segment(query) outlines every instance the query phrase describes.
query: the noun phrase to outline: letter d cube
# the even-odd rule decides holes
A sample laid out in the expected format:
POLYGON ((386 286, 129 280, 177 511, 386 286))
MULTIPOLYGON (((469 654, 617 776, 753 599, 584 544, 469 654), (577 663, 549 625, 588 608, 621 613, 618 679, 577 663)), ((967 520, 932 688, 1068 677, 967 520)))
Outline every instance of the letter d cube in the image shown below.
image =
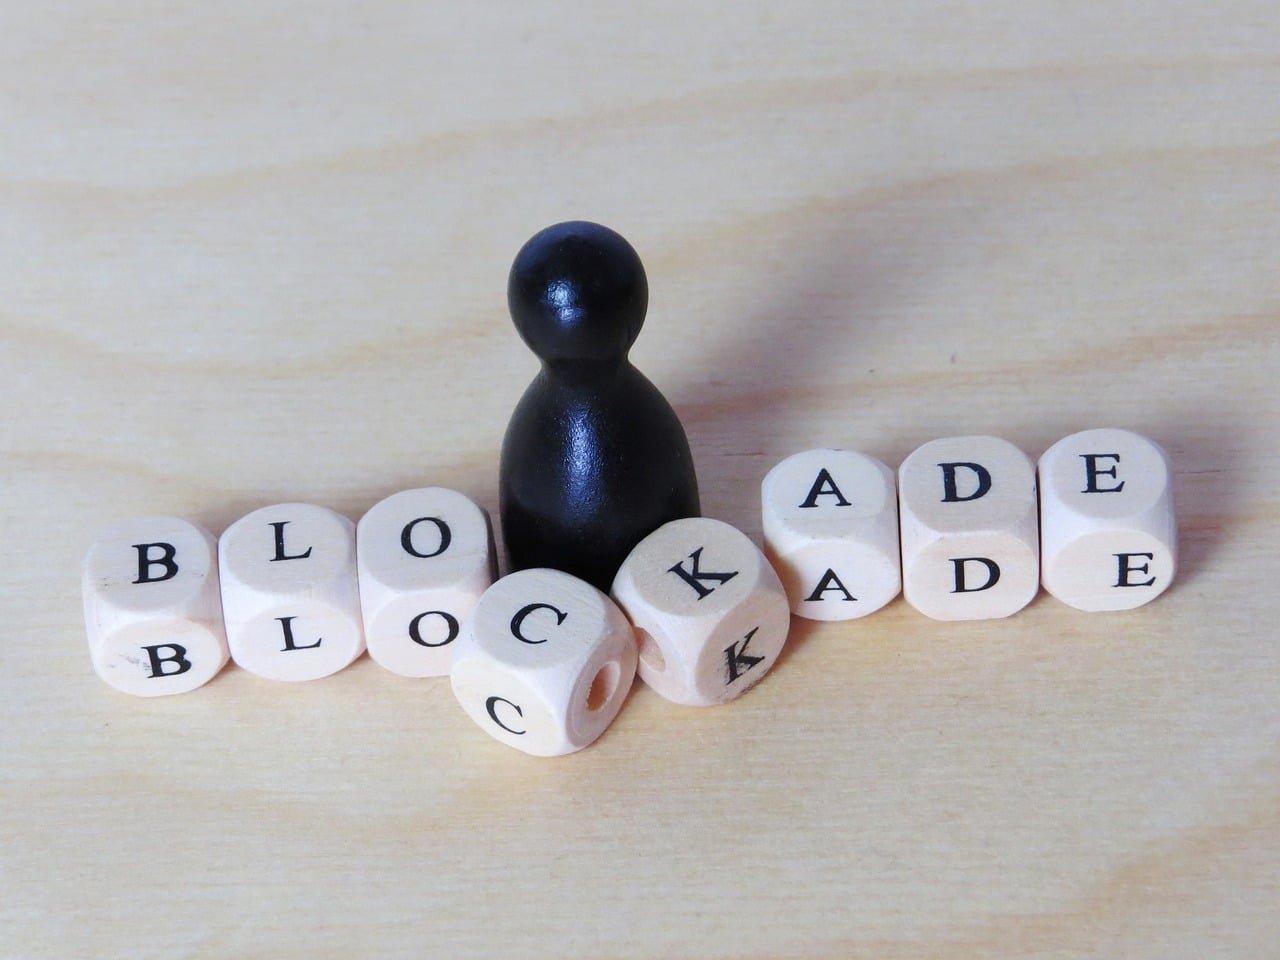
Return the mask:
POLYGON ((903 589, 906 600, 923 614, 943 621, 1000 618, 1018 612, 1034 598, 1039 586, 1039 544, 1035 470, 1027 456, 1007 441, 987 435, 938 439, 925 444, 909 455, 899 468, 899 498, 903 589))

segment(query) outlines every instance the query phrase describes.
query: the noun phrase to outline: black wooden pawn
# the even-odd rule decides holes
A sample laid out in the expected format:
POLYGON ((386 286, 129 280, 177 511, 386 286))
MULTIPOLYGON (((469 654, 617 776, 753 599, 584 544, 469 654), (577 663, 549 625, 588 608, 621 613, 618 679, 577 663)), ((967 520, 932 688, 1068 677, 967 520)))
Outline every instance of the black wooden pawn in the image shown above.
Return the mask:
POLYGON ((697 481, 686 435, 675 413, 657 388, 629 362, 627 355, 644 322, 648 299, 647 278, 637 253, 623 237, 599 224, 577 221, 549 226, 530 239, 517 254, 508 279, 508 305, 518 332, 543 365, 514 410, 504 438, 500 464, 500 507, 503 532, 511 568, 550 567, 571 573, 607 591, 619 566, 636 543, 667 521, 700 515, 697 481))

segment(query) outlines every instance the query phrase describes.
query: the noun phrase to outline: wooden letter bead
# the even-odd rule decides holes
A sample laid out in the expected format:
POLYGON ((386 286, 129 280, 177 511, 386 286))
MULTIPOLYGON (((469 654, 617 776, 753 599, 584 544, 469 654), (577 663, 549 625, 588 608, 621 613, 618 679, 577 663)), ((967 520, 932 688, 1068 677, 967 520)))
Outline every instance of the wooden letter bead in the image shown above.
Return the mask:
POLYGON ((1145 604, 1165 590, 1173 579, 1176 565, 1176 534, 1169 462, 1166 454, 1154 441, 1121 429, 1092 429, 1069 436, 1052 445, 1039 462, 1041 505, 1042 577, 1044 588, 1061 601, 1084 611, 1124 610, 1145 604))
POLYGON ((207 683, 229 660, 223 624, 214 538, 206 531, 178 517, 159 517, 127 521, 110 527, 92 544, 83 561, 82 587, 87 634, 94 669, 103 680, 125 693, 148 696, 184 693, 207 683))
POLYGON ((453 642, 457 639, 462 622, 494 579, 495 557, 491 529, 486 512, 462 494, 443 488, 425 488, 399 492, 374 505, 357 524, 357 556, 360 597, 367 647, 371 658, 388 670, 407 677, 445 676, 449 673, 453 642))
POLYGON ((589 584, 561 571, 537 568, 516 572, 494 583, 475 606, 455 647, 451 678, 453 692, 468 715, 493 738, 535 756, 557 756, 577 751, 595 741, 616 717, 634 680, 636 661, 634 635, 624 615, 607 596, 589 584))
POLYGON ((854 451, 817 449, 796 454, 775 465, 762 482, 762 514, 765 551, 783 583, 794 614, 816 620, 846 620, 865 616, 883 607, 899 593, 901 586, 898 529, 898 507, 894 473, 879 460, 854 451))
POLYGON ((724 522, 707 518, 692 518, 668 522, 639 543, 624 561, 613 584, 613 596, 635 625, 640 657, 639 674, 646 683, 667 699, 686 705, 713 705, 738 697, 761 679, 772 667, 786 639, 790 623, 790 608, 780 580, 762 553, 746 535, 724 522))
POLYGON ((232 658, 243 668, 270 679, 296 681, 315 679, 333 674, 351 663, 364 649, 357 583, 354 526, 350 520, 329 509, 307 504, 291 503, 259 509, 237 521, 224 532, 218 546, 226 629, 232 658))
POLYGON ((1006 441, 988 435, 939 439, 922 445, 905 460, 899 470, 900 519, 904 596, 918 611, 938 620, 996 619, 1016 613, 1032 600, 1039 586, 1038 522, 1035 471, 1027 456, 1006 441))

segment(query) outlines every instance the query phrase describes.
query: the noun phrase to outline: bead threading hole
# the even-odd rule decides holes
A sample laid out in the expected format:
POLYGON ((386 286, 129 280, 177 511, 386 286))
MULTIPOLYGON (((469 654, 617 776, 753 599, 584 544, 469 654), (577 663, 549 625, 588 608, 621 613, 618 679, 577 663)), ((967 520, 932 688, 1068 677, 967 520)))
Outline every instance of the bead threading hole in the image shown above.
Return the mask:
POLYGON ((618 684, 620 670, 617 662, 611 662, 602 666, 593 679, 588 693, 586 706, 589 712, 596 712, 605 705, 611 699, 618 684))
POLYGON ((662 673, 665 669, 665 660, 660 647, 648 631, 641 629, 637 629, 638 645, 638 652, 640 660, 651 670, 656 673, 662 673))

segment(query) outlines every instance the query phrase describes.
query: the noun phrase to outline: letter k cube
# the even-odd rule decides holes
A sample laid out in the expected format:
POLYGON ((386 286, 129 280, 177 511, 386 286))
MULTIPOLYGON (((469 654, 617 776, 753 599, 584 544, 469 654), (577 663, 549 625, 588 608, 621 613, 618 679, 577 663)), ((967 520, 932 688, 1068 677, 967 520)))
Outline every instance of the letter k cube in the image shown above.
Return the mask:
POLYGON ((791 609, 779 578, 763 554, 748 537, 728 524, 708 518, 690 518, 667 523, 637 545, 622 565, 614 581, 612 595, 636 626, 642 679, 662 696, 685 705, 714 705, 738 697, 761 679, 773 665, 787 637, 791 609))

